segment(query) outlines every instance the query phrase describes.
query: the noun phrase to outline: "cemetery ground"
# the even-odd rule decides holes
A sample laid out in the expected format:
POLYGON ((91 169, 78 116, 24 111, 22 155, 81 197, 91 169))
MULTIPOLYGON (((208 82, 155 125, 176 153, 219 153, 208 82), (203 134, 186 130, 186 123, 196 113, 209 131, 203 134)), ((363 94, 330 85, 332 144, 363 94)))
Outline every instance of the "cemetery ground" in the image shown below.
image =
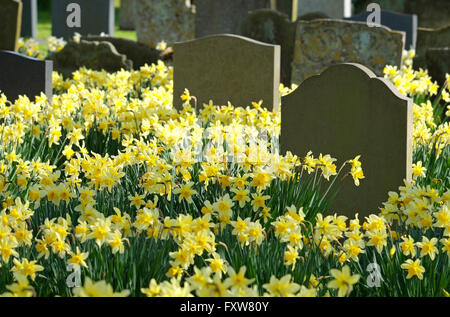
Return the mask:
MULTIPOLYGON (((183 94, 184 108, 178 112, 172 106, 172 69, 160 62, 133 72, 123 71, 111 74, 82 69, 66 80, 54 72, 54 103, 47 103, 44 94, 32 102, 25 96, 12 103, 1 97, 0 104, 2 141, 0 182, 3 200, 0 215, 0 282, 4 296, 260 296, 446 296, 449 287, 450 217, 448 109, 443 108, 449 101, 448 90, 438 90, 425 73, 387 67, 384 73, 406 94, 414 98, 414 181, 386 194, 386 201, 380 211, 373 210, 370 215, 347 217, 328 207, 344 175, 353 178, 355 186, 364 181, 364 158, 352 157, 338 163, 327 153, 309 153, 300 158, 287 153, 280 156, 270 151, 270 138, 257 138, 254 145, 249 138, 259 127, 276 135, 280 132, 280 113, 268 111, 259 103, 244 107, 209 105, 195 114, 195 100, 187 91, 183 94), (201 151, 206 158, 200 163, 190 158, 201 151), (235 152, 244 156, 233 162, 225 159, 235 152), (182 145, 186 131, 190 136, 191 145, 182 145), (253 149, 258 149, 257 159, 251 157, 253 149)), ((281 87, 280 94, 289 94, 291 89, 281 87)))

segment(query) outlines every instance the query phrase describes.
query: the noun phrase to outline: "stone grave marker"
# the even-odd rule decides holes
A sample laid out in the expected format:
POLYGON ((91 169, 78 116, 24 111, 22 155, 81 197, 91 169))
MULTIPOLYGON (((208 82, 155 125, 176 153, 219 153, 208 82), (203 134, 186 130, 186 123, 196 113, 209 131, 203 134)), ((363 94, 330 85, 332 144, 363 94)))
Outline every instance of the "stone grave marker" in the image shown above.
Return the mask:
POLYGON ((296 27, 295 23, 291 22, 288 16, 278 11, 267 9, 260 9, 249 13, 248 17, 244 21, 242 25, 242 32, 243 36, 262 42, 271 44, 280 45, 281 49, 281 82, 285 85, 290 86, 291 78, 291 64, 293 56, 295 36, 296 27))
POLYGON ((446 74, 450 74, 450 46, 446 47, 440 48, 429 48, 426 53, 426 60, 427 68, 432 79, 437 81, 441 86, 446 80, 446 74))
POLYGON ((52 79, 53 63, 50 61, 44 61, 28 57, 18 53, 9 51, 0 51, 0 91, 5 94, 9 101, 13 102, 17 99, 19 95, 24 95, 29 96, 30 100, 44 92, 48 99, 51 100, 52 96, 52 79))
POLYGON ((52 0, 52 35, 58 37, 62 37, 67 40, 72 38, 76 31, 83 36, 92 35, 98 35, 102 33, 112 36, 114 35, 114 25, 115 19, 114 0, 52 0))
POLYGON ((318 74, 333 64, 346 63, 357 63, 365 65, 381 77, 385 65, 401 65, 405 34, 403 32, 393 31, 383 26, 375 27, 369 27, 366 23, 326 19, 328 20, 298 21, 297 26, 293 61, 292 66, 292 83, 298 84, 310 76, 318 74))
POLYGON ((18 0, 0 0, 0 49, 4 50, 17 51, 18 49, 18 40, 20 36, 21 25, 22 17, 22 2, 18 0))
POLYGON ((229 34, 242 35, 241 30, 242 23, 247 16, 249 12, 257 9, 270 8, 270 0, 228 0, 224 1, 220 0, 196 0, 195 3, 196 10, 195 19, 195 34, 196 38, 217 34, 229 34))
POLYGON ((450 44, 450 24, 448 26, 436 29, 422 28, 418 28, 418 35, 416 49, 416 56, 414 59, 414 68, 420 68, 418 67, 426 68, 426 53, 429 48, 437 48, 448 47, 450 44))
MULTIPOLYGON (((356 187, 350 174, 343 180, 342 187, 330 208, 331 213, 344 214, 351 217, 358 212, 360 219, 372 213, 376 213, 386 199, 389 191, 397 191, 405 179, 410 181, 412 174, 412 147, 413 105, 412 100, 401 95, 388 80, 378 77, 365 66, 357 64, 338 64, 330 67, 319 75, 308 78, 293 92, 282 99, 281 124, 281 145, 282 153, 289 151, 303 158, 310 150, 316 156, 328 154, 337 159, 337 170, 346 161, 360 155, 365 178, 360 181, 360 186, 356 187)), ((336 182, 341 182, 342 174, 336 182)), ((352 166, 347 166, 346 173, 352 166)))
POLYGON ((155 49, 158 43, 163 41, 171 45, 176 42, 185 41, 194 39, 195 27, 195 18, 194 9, 189 0, 135 0, 136 24, 136 29, 138 41, 144 44, 149 45, 155 49))
POLYGON ((350 17, 352 13, 352 0, 298 0, 298 16, 304 15, 308 13, 319 12, 323 13, 332 18, 337 18, 350 17))
POLYGON ((66 78, 71 77, 72 73, 82 67, 99 71, 104 70, 108 72, 116 72, 122 69, 127 70, 133 70, 133 63, 125 55, 118 53, 115 47, 110 43, 106 41, 88 41, 82 40, 78 43, 72 41, 67 44, 62 50, 48 57, 54 62, 54 67, 55 71, 59 72, 66 78))
POLYGON ((37 0, 22 0, 23 6, 22 14, 22 18, 21 37, 29 37, 37 39, 37 27, 38 19, 37 0))
MULTIPOLYGON (((402 31, 406 33, 405 44, 405 49, 416 48, 417 35, 418 21, 417 15, 403 14, 398 13, 385 10, 381 10, 381 19, 380 24, 394 30, 398 31, 402 31)), ((371 13, 370 11, 366 11, 348 18, 345 18, 345 20, 354 21, 367 22, 368 18, 371 13)))
POLYGON ((243 37, 234 35, 215 35, 183 43, 177 43, 174 47, 174 104, 177 109, 181 109, 183 103, 180 97, 183 93, 185 88, 189 89, 191 95, 198 99, 197 107, 200 108, 211 100, 217 105, 226 105, 229 100, 235 106, 250 106, 252 102, 262 100, 265 107, 277 111, 279 107, 280 46, 268 44, 243 37))
POLYGON ((121 0, 120 6, 119 19, 119 26, 121 30, 134 30, 135 28, 135 17, 136 13, 135 12, 135 0, 121 0))
POLYGON ((166 60, 168 56, 163 55, 163 52, 154 48, 138 42, 126 39, 113 37, 88 36, 90 37, 83 37, 82 40, 93 42, 99 42, 105 41, 111 43, 116 49, 119 54, 127 55, 127 58, 133 62, 133 68, 136 69, 146 64, 150 65, 154 63, 156 64, 159 60, 166 60))

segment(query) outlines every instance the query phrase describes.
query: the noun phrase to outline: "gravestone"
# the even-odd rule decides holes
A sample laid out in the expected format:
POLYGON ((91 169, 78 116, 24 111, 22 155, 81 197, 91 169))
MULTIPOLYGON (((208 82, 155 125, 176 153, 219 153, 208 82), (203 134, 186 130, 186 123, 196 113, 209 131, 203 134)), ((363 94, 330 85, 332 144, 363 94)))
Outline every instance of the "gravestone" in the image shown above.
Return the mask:
POLYGON ((12 102, 17 99, 19 95, 25 95, 32 99, 44 92, 48 99, 51 100, 52 96, 52 79, 53 63, 50 61, 44 61, 28 57, 18 53, 9 51, 0 51, 0 91, 5 94, 8 100, 12 102))
POLYGON ((414 59, 414 68, 420 68, 418 67, 426 68, 426 53, 429 48, 435 48, 448 47, 450 42, 450 24, 448 26, 436 29, 422 28, 418 28, 418 35, 416 49, 416 56, 414 59))
POLYGON ((22 18, 21 37, 29 37, 37 39, 37 25, 38 19, 37 0, 22 0, 23 6, 22 14, 22 18))
POLYGON ((132 70, 133 66, 132 61, 128 60, 126 56, 118 53, 114 46, 110 43, 105 41, 99 42, 91 42, 82 40, 78 43, 72 41, 67 44, 62 50, 48 57, 54 62, 54 69, 66 78, 70 78, 73 72, 82 67, 99 71, 104 70, 108 72, 116 72, 122 69, 127 70, 132 70))
POLYGON ((437 81, 441 86, 446 80, 446 74, 450 74, 450 47, 443 48, 429 48, 426 53, 426 60, 427 68, 432 79, 437 81))
POLYGON ((385 27, 369 27, 365 23, 326 19, 328 20, 301 21, 297 22, 296 37, 292 67, 292 83, 298 84, 309 77, 320 73, 331 65, 342 63, 357 63, 362 64, 374 71, 377 75, 381 76, 386 65, 401 66, 405 33, 391 30, 385 27))
POLYGON ((75 32, 77 32, 83 36, 92 35, 97 35, 104 33, 113 36, 114 32, 115 11, 114 10, 114 0, 52 0, 52 35, 58 37, 62 37, 67 40, 72 38, 75 32))
POLYGON ((241 27, 242 23, 250 11, 265 8, 270 8, 270 0, 229 0, 225 1, 219 0, 196 0, 195 3, 196 8, 195 23, 195 34, 196 38, 217 34, 230 34, 241 35, 241 27))
POLYGON ((236 35, 215 35, 183 43, 177 43, 174 47, 174 104, 177 109, 182 109, 181 95, 187 87, 191 95, 197 97, 197 104, 199 108, 213 100, 214 104, 225 106, 229 100, 234 106, 250 106, 252 102, 262 100, 264 107, 278 111, 279 105, 280 48, 278 45, 267 44, 236 35))
POLYGON ((352 4, 351 0, 298 0, 298 16, 304 15, 308 13, 317 12, 321 12, 332 18, 340 18, 347 17, 351 16, 352 12, 352 4))
MULTIPOLYGON (((389 11, 385 10, 381 10, 381 17, 380 24, 394 30, 398 31, 402 31, 406 33, 405 44, 405 49, 416 48, 417 34, 418 22, 417 15, 402 14, 389 11)), ((367 22, 369 16, 372 12, 366 11, 364 12, 353 16, 349 18, 345 18, 345 20, 354 21, 367 22)))
POLYGON ((158 43, 163 41, 171 45, 176 42, 185 41, 193 39, 195 30, 195 17, 194 10, 189 1, 179 0, 167 0, 163 1, 157 0, 135 0, 136 24, 136 29, 138 41, 144 44, 149 45, 155 49, 158 43))
POLYGON ((319 12, 312 12, 303 15, 299 17, 298 16, 298 20, 303 21, 310 21, 318 19, 326 19, 330 18, 330 17, 323 13, 319 12))
POLYGON ((0 50, 18 51, 18 40, 20 36, 21 25, 22 15, 22 2, 18 0, 0 0, 0 50))
MULTIPOLYGON (((292 93, 282 98, 281 125, 281 145, 282 153, 289 151, 303 158, 310 150, 317 157, 320 153, 329 154, 336 159, 337 170, 346 161, 360 155, 365 178, 361 180, 359 188, 355 186, 352 178, 349 174, 342 182, 343 174, 339 176, 338 183, 342 183, 342 187, 329 210, 331 214, 336 213, 353 217, 355 213, 359 213, 360 219, 378 211, 387 197, 388 191, 397 191, 405 179, 410 181, 412 173, 412 148, 413 104, 411 100, 401 95, 388 80, 378 77, 366 67, 358 64, 341 64, 332 66, 319 75, 307 79, 292 93)), ((345 173, 351 169, 347 165, 345 173)))
POLYGON ((291 78, 291 64, 293 56, 295 36, 296 26, 292 21, 291 23, 288 16, 280 12, 269 9, 260 9, 251 12, 242 24, 242 32, 243 36, 262 42, 271 44, 280 45, 281 49, 281 82, 285 85, 290 86, 291 78))
POLYGON ((82 37, 83 40, 92 42, 93 41, 105 41, 111 43, 116 49, 118 53, 124 55, 133 62, 133 68, 136 69, 146 64, 150 65, 154 63, 156 64, 158 60, 167 61, 167 56, 163 55, 163 52, 154 48, 138 42, 126 39, 121 38, 111 37, 89 36, 90 37, 82 37))
POLYGON ((419 27, 434 28, 439 28, 450 25, 450 1, 446 0, 406 0, 405 3, 405 13, 413 13, 418 15, 419 23, 419 27))
POLYGON ((135 28, 135 0, 121 0, 120 6, 119 19, 119 25, 121 30, 134 30, 135 28))

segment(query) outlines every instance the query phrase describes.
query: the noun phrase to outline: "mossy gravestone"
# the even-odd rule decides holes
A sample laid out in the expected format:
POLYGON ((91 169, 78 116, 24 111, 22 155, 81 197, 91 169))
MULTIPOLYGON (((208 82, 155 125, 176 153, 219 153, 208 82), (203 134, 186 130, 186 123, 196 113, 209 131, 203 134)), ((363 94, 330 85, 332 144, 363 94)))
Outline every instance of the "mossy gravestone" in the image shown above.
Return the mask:
POLYGON ((289 86, 291 82, 291 64, 293 55, 296 26, 296 24, 290 21, 288 16, 280 12, 269 9, 262 9, 251 12, 242 24, 242 32, 243 36, 262 42, 273 44, 280 45, 281 49, 281 82, 285 85, 289 86))
POLYGON ((72 38, 75 32, 84 36, 91 35, 97 35, 104 33, 113 36, 114 32, 115 13, 114 8, 114 0, 52 0, 52 35, 58 37, 62 37, 67 40, 72 38))
POLYGON ((375 27, 369 27, 366 23, 327 19, 325 20, 303 21, 297 21, 296 37, 292 67, 292 83, 298 84, 310 76, 318 74, 331 65, 342 63, 358 63, 367 66, 378 75, 381 76, 386 65, 401 66, 405 34, 401 32, 393 31, 383 26, 375 27))
POLYGON ((0 51, 0 91, 5 94, 8 99, 13 102, 17 99, 19 95, 26 95, 32 100, 43 92, 49 101, 52 97, 52 79, 53 63, 50 61, 44 61, 29 57, 10 51, 0 51))
POLYGON ((426 55, 426 60, 427 68, 432 79, 437 81, 442 86, 446 80, 446 74, 450 74, 450 46, 443 48, 431 48, 427 50, 426 55))
POLYGON ((414 68, 427 68, 426 59, 426 53, 429 48, 437 48, 448 47, 450 44, 450 24, 448 26, 436 29, 420 28, 418 30, 417 46, 416 51, 416 56, 414 59, 414 68))
MULTIPOLYGON (((343 180, 342 187, 330 209, 331 213, 341 213, 353 217, 355 213, 359 213, 360 217, 375 213, 386 199, 389 191, 397 191, 405 179, 410 181, 412 172, 412 140, 413 104, 411 100, 401 95, 388 80, 378 77, 366 67, 358 64, 342 64, 332 66, 319 75, 308 78, 293 92, 282 99, 281 142, 282 153, 289 151, 303 158, 310 150, 315 155, 328 154, 337 159, 338 168, 346 161, 360 155, 365 178, 361 180, 360 186, 356 187, 350 174, 343 180)), ((340 183, 343 175, 336 181, 340 183)), ((349 171, 349 165, 345 171, 349 171)))
POLYGON ((217 105, 226 105, 229 100, 234 106, 251 106, 252 102, 263 100, 263 106, 269 109, 278 110, 279 104, 280 49, 279 45, 272 45, 252 40, 244 37, 232 35, 217 35, 203 38, 183 43, 177 43, 174 47, 174 104, 177 109, 181 109, 183 103, 180 97, 187 87, 191 95, 197 98, 199 108, 211 100, 217 105))
POLYGON ((127 70, 132 70, 133 66, 132 61, 128 60, 126 56, 118 53, 114 46, 108 42, 90 42, 82 40, 78 43, 71 41, 60 51, 48 57, 54 61, 54 65, 55 71, 59 72, 66 78, 71 76, 73 72, 77 70, 81 67, 99 71, 104 70, 108 72, 116 72, 122 69, 127 70))
POLYGON ((21 29, 22 13, 22 2, 17 0, 0 0, 0 49, 13 51, 17 51, 18 47, 18 40, 20 36, 21 29))
POLYGON ((135 28, 135 0, 121 0, 120 4, 119 21, 119 26, 121 30, 134 30, 135 28))

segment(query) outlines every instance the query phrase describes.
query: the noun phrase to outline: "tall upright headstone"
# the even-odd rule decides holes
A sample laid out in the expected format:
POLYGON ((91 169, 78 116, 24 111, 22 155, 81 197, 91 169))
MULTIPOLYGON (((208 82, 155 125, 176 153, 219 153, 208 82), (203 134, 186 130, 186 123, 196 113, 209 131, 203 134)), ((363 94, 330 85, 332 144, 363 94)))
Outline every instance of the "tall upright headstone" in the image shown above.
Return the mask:
POLYGON ((291 64, 293 56, 296 26, 296 24, 290 21, 288 16, 278 11, 270 9, 260 9, 251 12, 242 24, 242 32, 243 36, 251 38, 258 41, 271 44, 280 45, 281 49, 281 82, 285 85, 290 86, 291 82, 291 64))
POLYGON ((135 28, 135 0, 121 0, 120 6, 119 19, 119 25, 120 29, 125 30, 134 30, 135 28))
POLYGON ((22 13, 22 2, 18 0, 0 0, 0 49, 13 51, 17 51, 18 47, 18 40, 20 36, 21 29, 22 13))
POLYGON ((136 24, 136 29, 138 41, 155 48, 159 42, 165 42, 171 45, 177 42, 190 40, 194 38, 195 26, 195 17, 194 8, 189 0, 167 0, 163 1, 157 0, 135 0, 136 24))
POLYGON ((180 98, 186 88, 190 91, 191 95, 196 97, 199 109, 211 100, 218 105, 226 105, 229 100, 234 106, 250 106, 252 102, 263 100, 263 106, 271 110, 277 111, 279 107, 280 46, 276 45, 266 44, 236 35, 215 35, 183 43, 177 43, 174 47, 174 104, 177 109, 181 109, 183 103, 180 98))
POLYGON ((114 23, 115 19, 114 0, 52 0, 52 35, 66 39, 71 39, 76 32, 84 36, 91 35, 98 35, 102 33, 112 36, 114 35, 114 23))
MULTIPOLYGON (((398 13, 385 10, 381 10, 381 19, 380 24, 389 28, 393 30, 402 31, 406 33, 405 45, 405 49, 416 48, 417 36, 418 20, 417 15, 403 14, 398 13)), ((354 21, 367 22, 371 11, 366 11, 346 19, 344 20, 354 21)))
POLYGON ((448 47, 450 44, 450 24, 445 27, 439 28, 438 29, 420 28, 418 30, 418 35, 416 49, 416 56, 414 60, 414 67, 426 67, 425 58, 426 53, 429 48, 437 48, 448 47))
POLYGON ((310 76, 319 74, 331 65, 342 63, 357 63, 362 64, 374 71, 377 75, 381 76, 386 65, 401 66, 405 35, 403 32, 393 31, 383 26, 375 27, 369 27, 366 23, 326 19, 328 20, 298 21, 297 25, 296 38, 292 68, 292 82, 298 84, 310 76))
MULTIPOLYGON (((319 75, 306 79, 294 92, 282 98, 281 125, 281 152, 290 151, 302 158, 311 150, 314 155, 329 154, 336 159, 339 166, 346 161, 360 155, 365 178, 360 181, 360 186, 356 188, 350 175, 342 180, 343 174, 336 183, 342 182, 342 187, 330 208, 331 213, 342 213, 352 217, 359 212, 360 218, 376 212, 385 200, 389 191, 396 191, 406 178, 410 182, 412 174, 412 147, 413 105, 412 100, 401 95, 388 80, 378 77, 366 67, 358 64, 339 64, 329 68, 319 75)), ((347 166, 346 173, 351 169, 347 166)))
POLYGON ((22 20, 21 37, 26 37, 37 38, 37 31, 38 15, 37 0, 22 0, 23 5, 22 16, 22 20))
POLYGON ((13 102, 20 95, 26 95, 31 99, 41 94, 41 92, 45 93, 48 99, 52 99, 52 81, 53 61, 44 61, 28 57, 15 52, 7 51, 0 51, 0 91, 5 94, 8 99, 13 102))
POLYGON ((437 81, 442 86, 446 80, 446 74, 450 74, 450 46, 439 48, 429 48, 426 53, 426 60, 427 68, 432 79, 437 81))
POLYGON ((317 12, 321 12, 332 18, 337 18, 350 17, 352 13, 352 0, 298 0, 298 16, 304 15, 308 13, 317 12))
POLYGON ((241 35, 241 24, 247 16, 250 11, 263 8, 270 8, 270 0, 229 0, 225 1, 219 0, 195 0, 196 11, 195 20, 195 34, 196 38, 217 34, 230 34, 241 35))

